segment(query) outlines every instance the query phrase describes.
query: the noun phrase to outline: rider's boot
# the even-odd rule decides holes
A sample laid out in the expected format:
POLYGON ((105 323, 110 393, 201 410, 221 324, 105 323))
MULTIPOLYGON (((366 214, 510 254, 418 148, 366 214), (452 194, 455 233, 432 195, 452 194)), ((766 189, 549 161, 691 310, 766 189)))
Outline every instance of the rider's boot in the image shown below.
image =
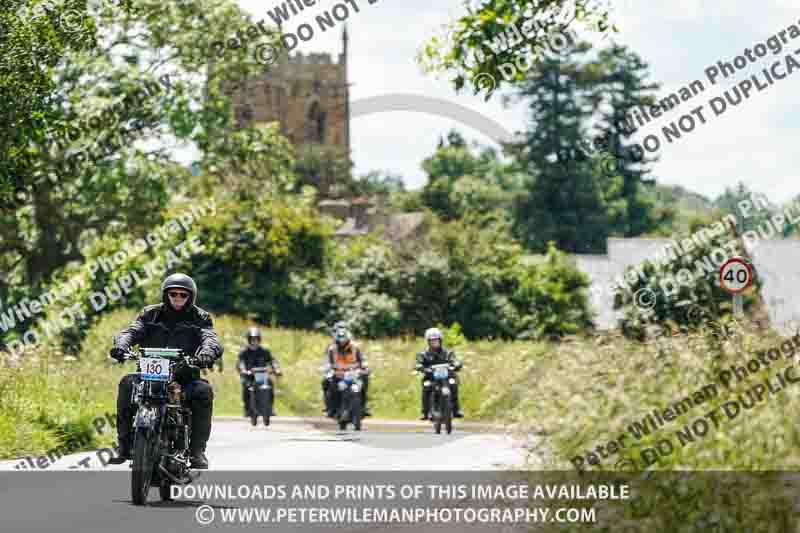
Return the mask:
POLYGON ((460 407, 459 397, 458 390, 457 386, 453 388, 453 399, 454 409, 453 418, 463 418, 464 414, 460 407))
POLYGON ((326 389, 326 393, 325 395, 327 416, 330 418, 335 418, 337 409, 335 404, 336 400, 334 396, 335 392, 334 388, 330 383, 326 389))
POLYGON ((420 420, 428 420, 430 417, 430 389, 423 385, 422 398, 422 402, 421 415, 420 420))
POLYGON ((119 437, 119 445, 116 449, 117 455, 113 457, 111 457, 108 461, 109 464, 122 464, 127 461, 132 459, 131 447, 130 440, 127 435, 123 437, 119 437))
POLYGON ((205 455, 205 450, 201 448, 191 449, 191 458, 190 467, 194 469, 208 469, 208 461, 205 455))
POLYGON ((109 464, 122 464, 132 458, 132 441, 133 409, 131 405, 131 398, 134 384, 137 376, 133 374, 129 374, 121 380, 118 387, 117 406, 117 427, 119 450, 118 455, 109 460, 109 464))
POLYGON ((206 382, 202 381, 195 381, 192 385, 190 397, 191 413, 192 418, 191 423, 190 448, 191 456, 191 467, 197 469, 208 469, 208 461, 205 455, 206 444, 210 436, 213 411, 213 392, 210 385, 206 382))
POLYGON ((361 391, 362 409, 362 417, 369 417, 373 415, 369 409, 368 401, 369 375, 362 377, 362 387, 361 391))

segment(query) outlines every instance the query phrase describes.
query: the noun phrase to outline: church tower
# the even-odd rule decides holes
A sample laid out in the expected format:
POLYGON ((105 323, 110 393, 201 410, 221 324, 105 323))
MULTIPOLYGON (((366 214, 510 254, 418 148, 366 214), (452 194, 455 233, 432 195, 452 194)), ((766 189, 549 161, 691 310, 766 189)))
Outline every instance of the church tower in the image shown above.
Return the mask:
POLYGON ((329 53, 311 53, 305 56, 299 52, 292 56, 284 55, 261 76, 244 84, 233 98, 237 126, 242 127, 255 122, 279 122, 283 134, 298 148, 310 144, 341 148, 349 157, 350 149, 349 104, 349 92, 347 70, 348 36, 346 26, 342 34, 342 49, 337 62, 333 62, 329 53))

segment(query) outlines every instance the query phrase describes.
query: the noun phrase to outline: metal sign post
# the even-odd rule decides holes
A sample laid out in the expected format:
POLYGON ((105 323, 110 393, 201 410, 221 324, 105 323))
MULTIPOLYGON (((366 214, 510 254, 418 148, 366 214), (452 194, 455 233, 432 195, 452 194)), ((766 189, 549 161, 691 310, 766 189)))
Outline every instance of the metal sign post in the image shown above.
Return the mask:
POLYGON ((733 306, 733 315, 738 318, 743 316, 743 298, 740 293, 732 294, 733 306))

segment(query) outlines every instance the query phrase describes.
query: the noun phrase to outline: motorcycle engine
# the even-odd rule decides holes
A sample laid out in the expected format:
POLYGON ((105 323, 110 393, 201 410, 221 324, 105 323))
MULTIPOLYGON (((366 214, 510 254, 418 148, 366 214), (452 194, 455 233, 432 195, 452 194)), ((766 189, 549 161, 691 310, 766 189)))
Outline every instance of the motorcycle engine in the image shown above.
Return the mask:
POLYGON ((184 476, 184 474, 188 468, 188 460, 180 455, 183 454, 178 454, 173 458, 169 457, 165 458, 165 465, 164 465, 168 472, 174 476, 180 478, 184 476))

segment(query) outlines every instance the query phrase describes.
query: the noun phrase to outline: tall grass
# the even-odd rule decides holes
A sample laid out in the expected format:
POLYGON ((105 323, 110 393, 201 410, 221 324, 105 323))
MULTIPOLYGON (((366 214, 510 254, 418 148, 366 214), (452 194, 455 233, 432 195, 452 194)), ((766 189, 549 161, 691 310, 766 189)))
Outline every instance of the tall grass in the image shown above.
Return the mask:
MULTIPOLYGON (((575 338, 560 343, 483 341, 453 346, 466 365, 461 374, 461 401, 469 420, 507 422, 517 433, 544 435, 535 451, 536 465, 557 469, 572 469, 570 459, 614 440, 655 408, 671 405, 717 378, 720 369, 747 363, 757 350, 779 346, 785 339, 741 323, 734 338, 721 342, 706 332, 641 343, 619 337, 575 338)), ((65 362, 57 349, 46 346, 26 356, 20 367, 0 367, 0 458, 40 452, 64 443, 75 431, 85 431, 96 417, 115 412, 117 382, 134 367, 110 362, 107 355, 113 336, 133 318, 136 310, 120 310, 109 314, 88 333, 83 353, 78 361, 65 362)), ((794 416, 800 406, 800 387, 790 386, 729 421, 723 414, 718 427, 682 447, 674 433, 792 363, 798 358, 782 359, 728 390, 719 386, 719 396, 693 409, 639 440, 628 436, 625 449, 592 468, 613 469, 620 459, 629 458, 642 468, 641 451, 668 437, 674 442, 674 452, 658 459, 651 469, 707 469, 778 470, 795 468, 800 462, 800 436, 794 416)), ((319 333, 262 327, 263 342, 281 362, 285 375, 277 382, 276 409, 281 416, 319 416, 322 412, 319 368, 329 338, 319 333)), ((370 386, 370 403, 375 417, 391 419, 415 419, 420 411, 420 378, 412 372, 416 352, 424 346, 421 338, 395 338, 361 342, 373 370, 370 386)), ((224 371, 206 374, 215 391, 215 415, 241 415, 240 383, 235 363, 250 322, 233 316, 215 316, 215 327, 225 347, 224 371)), ((112 433, 93 435, 99 445, 114 442, 112 433)))
MULTIPOLYGON (((77 433, 90 433, 93 444, 113 444, 115 436, 110 430, 97 435, 91 427, 92 419, 116 412, 116 391, 119 380, 134 368, 133 362, 121 366, 107 358, 113 337, 133 319, 136 309, 111 312, 88 332, 80 358, 74 361, 65 361, 60 351, 52 346, 44 346, 26 355, 18 367, 0 366, 0 457, 15 457, 27 454, 38 454, 78 438, 77 433)), ((466 365, 461 374, 461 404, 470 419, 499 420, 513 404, 508 392, 515 379, 526 367, 529 357, 537 351, 535 345, 528 343, 483 342, 455 347, 466 365)), ((263 342, 279 360, 285 375, 277 380, 275 408, 280 416, 318 416, 322 414, 321 377, 319 370, 330 337, 314 332, 262 327, 263 342)), ((425 345, 420 338, 398 338, 361 342, 372 369, 369 393, 371 408, 375 417, 391 419, 415 419, 420 411, 420 378, 413 374, 416 353, 425 345)), ((253 323, 233 316, 214 317, 214 326, 225 348, 222 372, 212 371, 205 375, 215 390, 214 415, 242 415, 240 380, 235 367, 238 354, 244 346, 244 334, 253 323)))

